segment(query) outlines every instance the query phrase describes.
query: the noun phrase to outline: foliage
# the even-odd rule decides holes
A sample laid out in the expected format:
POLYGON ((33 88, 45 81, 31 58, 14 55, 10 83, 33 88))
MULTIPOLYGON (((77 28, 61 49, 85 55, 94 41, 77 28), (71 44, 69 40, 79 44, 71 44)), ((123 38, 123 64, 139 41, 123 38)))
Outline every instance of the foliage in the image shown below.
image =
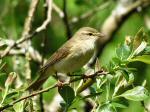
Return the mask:
MULTIPOLYGON (((124 108, 122 109, 129 107, 125 104, 127 103, 119 102, 123 97, 127 100, 138 101, 143 101, 148 98, 149 94, 148 90, 145 87, 146 83, 137 86, 134 84, 135 74, 137 70, 136 68, 130 67, 130 63, 132 63, 135 61, 143 62, 149 64, 150 58, 149 60, 150 55, 149 46, 150 48, 146 35, 142 28, 135 36, 134 38, 128 37, 126 39, 124 43, 119 46, 116 50, 116 56, 112 58, 112 60, 107 66, 103 67, 104 71, 108 71, 107 75, 103 76, 96 76, 96 80, 94 85, 92 86, 94 90, 92 90, 90 94, 87 96, 79 96, 81 95, 75 93, 76 91, 71 87, 67 85, 62 86, 58 87, 58 91, 62 98, 63 98, 64 102, 61 103, 62 108, 66 111, 69 111, 73 109, 72 105, 76 102, 80 101, 81 100, 85 100, 89 98, 94 99, 97 106, 93 111, 97 112, 101 111, 102 112, 117 112, 118 108, 124 108), (104 97, 105 95, 105 99, 101 99, 101 97, 104 97)), ((17 76, 17 74, 13 72, 10 72, 6 80, 3 88, 1 94, 1 104, 0 102, 1 107, 6 105, 12 102, 13 100, 14 99, 22 97, 25 94, 20 87, 19 89, 13 87, 13 85, 17 76)), ((27 106, 30 106, 26 104, 29 104, 30 100, 22 100, 14 105, 13 108, 15 112, 22 112, 25 110, 27 111, 29 107, 27 106)), ((1 72, 4 66, 2 62, 1 60, 1 72)), ((1 78, 2 76, 4 77, 3 73, 1 73, 1 78)), ((30 105, 32 104, 31 102, 30 105)))
MULTIPOLYGON (((110 36, 114 38, 110 42, 105 45, 102 52, 93 69, 83 70, 84 69, 75 72, 73 77, 76 81, 68 84, 64 83, 62 86, 53 88, 48 91, 41 92, 40 99, 38 94, 34 95, 37 97, 28 97, 22 100, 21 98, 34 94, 24 89, 33 81, 37 74, 37 72, 41 63, 32 60, 26 49, 19 50, 20 46, 15 46, 15 50, 19 52, 18 54, 6 56, 0 60, 0 109, 3 107, 9 107, 3 111, 14 112, 25 112, 40 111, 42 110, 42 106, 48 110, 52 103, 56 101, 59 111, 66 111, 70 112, 74 110, 81 112, 88 110, 94 112, 143 112, 147 110, 147 106, 144 106, 150 104, 149 100, 150 98, 149 94, 150 88, 150 36, 150 23, 149 25, 150 17, 150 7, 145 7, 139 6, 132 11, 131 14, 125 15, 125 18, 116 17, 116 25, 112 24, 108 24, 109 27, 106 32, 115 27, 117 28, 110 36), (94 77, 88 77, 82 75, 88 72, 88 70, 93 72, 89 73, 94 77), (58 102, 55 97, 59 95, 62 99, 61 100, 58 96, 59 100, 58 102), (86 89, 81 93, 77 93, 82 91, 81 89, 86 89), (92 74, 100 71, 95 75, 92 74)), ((125 0, 129 2, 125 2, 122 0, 91 0, 93 1, 85 0, 66 0, 67 5, 66 6, 68 20, 72 35, 79 27, 88 26, 95 28, 101 29, 111 15, 115 15, 114 9, 119 9, 118 4, 123 2, 123 6, 127 6, 139 0, 125 0), (98 6, 105 6, 104 8, 100 8, 97 10, 98 6), (88 12, 93 11, 91 14, 88 12)), ((7 45, 13 44, 13 41, 20 39, 23 31, 23 27, 28 11, 31 0, 0 0, 0 7, 1 11, 0 16, 0 52, 7 48, 7 45)), ((36 50, 46 59, 64 43, 67 39, 66 26, 63 19, 59 13, 53 9, 51 22, 45 30, 32 38, 31 46, 36 50)), ((30 32, 34 31, 44 21, 46 14, 45 16, 44 0, 39 2, 31 27, 32 27, 30 32)), ((54 77, 50 77, 44 85, 42 90, 57 83, 57 81, 54 77)), ((64 8, 63 3, 64 0, 53 0, 53 4, 54 2, 62 12, 64 8)), ((117 14, 123 13, 125 9, 118 10, 117 14)), ((120 4, 119 7, 123 7, 120 4)), ((28 49, 31 51, 34 49, 28 49)))

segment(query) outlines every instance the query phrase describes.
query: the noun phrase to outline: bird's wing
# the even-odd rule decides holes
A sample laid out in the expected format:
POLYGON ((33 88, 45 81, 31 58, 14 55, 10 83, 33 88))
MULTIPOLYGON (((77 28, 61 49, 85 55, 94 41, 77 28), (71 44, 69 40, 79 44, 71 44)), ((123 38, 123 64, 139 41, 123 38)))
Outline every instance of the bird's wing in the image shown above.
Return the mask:
POLYGON ((62 59, 68 56, 69 53, 71 48, 71 45, 68 44, 68 42, 65 44, 54 53, 48 60, 44 65, 45 66, 42 66, 39 72, 44 72, 47 68, 51 66, 57 62, 58 62, 62 59))

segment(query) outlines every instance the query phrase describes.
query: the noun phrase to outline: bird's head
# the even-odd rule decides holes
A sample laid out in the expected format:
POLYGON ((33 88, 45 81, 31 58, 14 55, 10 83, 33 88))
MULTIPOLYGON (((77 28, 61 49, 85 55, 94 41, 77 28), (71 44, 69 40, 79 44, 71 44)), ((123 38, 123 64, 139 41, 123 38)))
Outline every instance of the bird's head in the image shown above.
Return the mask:
POLYGON ((97 41, 98 39, 99 41, 101 37, 102 39, 105 35, 102 33, 101 33, 95 29, 94 28, 86 27, 82 27, 84 28, 80 28, 77 32, 76 31, 75 38, 80 38, 82 40, 88 40, 86 39, 97 41))

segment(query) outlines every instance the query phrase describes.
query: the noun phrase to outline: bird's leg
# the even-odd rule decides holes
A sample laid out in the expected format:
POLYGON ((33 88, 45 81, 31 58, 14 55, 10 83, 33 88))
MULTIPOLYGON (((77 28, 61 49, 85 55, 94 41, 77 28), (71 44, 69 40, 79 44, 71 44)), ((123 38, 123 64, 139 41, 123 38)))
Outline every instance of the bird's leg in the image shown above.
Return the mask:
MULTIPOLYGON (((67 76, 70 76, 69 82, 71 82, 71 79, 72 81, 75 77, 75 76, 69 73, 67 73, 67 76)), ((75 89, 75 82, 74 82, 69 85, 74 89, 75 89)))
POLYGON ((62 87, 64 82, 62 78, 61 80, 61 75, 60 77, 56 71, 55 74, 57 81, 57 86, 61 88, 62 87))
POLYGON ((72 79, 71 75, 72 76, 70 73, 67 73, 67 76, 69 76, 69 81, 68 81, 69 83, 72 79))
POLYGON ((59 79, 58 76, 57 72, 55 72, 56 78, 57 79, 59 79))
POLYGON ((57 83, 57 85, 60 89, 63 85, 63 82, 62 82, 58 80, 57 83))
POLYGON ((58 87, 62 87, 63 83, 63 81, 59 80, 59 77, 57 72, 55 72, 55 76, 57 80, 57 85, 58 87))
POLYGON ((67 76, 71 76, 71 74, 69 73, 67 73, 67 76))

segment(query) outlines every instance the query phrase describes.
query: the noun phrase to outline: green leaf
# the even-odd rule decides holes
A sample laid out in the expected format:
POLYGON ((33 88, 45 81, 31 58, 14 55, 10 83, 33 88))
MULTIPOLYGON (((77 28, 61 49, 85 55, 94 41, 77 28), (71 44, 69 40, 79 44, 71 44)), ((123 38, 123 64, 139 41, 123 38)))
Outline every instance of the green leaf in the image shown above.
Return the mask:
POLYGON ((122 61, 118 58, 114 57, 113 59, 112 57, 112 61, 117 65, 119 65, 121 62, 122 61))
POLYGON ((98 107, 96 111, 97 112, 117 112, 115 108, 109 103, 110 104, 105 104, 101 106, 98 107))
POLYGON ((116 49, 116 53, 119 59, 120 58, 122 60, 124 60, 128 58, 131 52, 130 47, 128 45, 124 44, 122 45, 118 48, 116 49))
POLYGON ((122 68, 122 70, 120 70, 122 74, 126 80, 127 81, 129 81, 129 77, 128 72, 126 69, 122 68))
POLYGON ((64 86, 60 88, 58 88, 59 95, 60 94, 68 106, 69 105, 70 105, 74 99, 75 97, 75 93, 73 89, 69 86, 64 86))
POLYGON ((127 106, 116 102, 112 102, 111 104, 115 107, 123 108, 127 108, 127 106))
POLYGON ((142 101, 146 99, 149 95, 148 91, 142 86, 138 86, 130 90, 128 90, 122 94, 120 96, 130 100, 137 101, 142 101))
POLYGON ((15 112, 24 112, 24 103, 25 105, 24 101, 25 100, 21 101, 17 103, 14 105, 13 106, 14 111, 15 109, 15 112))
POLYGON ((17 76, 18 75, 14 72, 10 72, 12 73, 9 73, 7 80, 5 82, 5 87, 11 86, 12 84, 15 80, 17 76))
POLYGON ((147 42, 146 41, 142 41, 141 44, 136 48, 138 49, 135 49, 132 55, 134 56, 135 54, 135 56, 140 54, 140 53, 144 51, 147 45, 147 42))
POLYGON ((134 81, 134 75, 135 74, 131 73, 129 74, 129 78, 127 86, 131 85, 134 81))
POLYGON ((3 105, 3 104, 6 99, 7 93, 8 95, 9 87, 6 87, 4 91, 2 91, 2 101, 0 102, 0 106, 3 105))
POLYGON ((91 94, 83 97, 83 99, 90 98, 98 96, 102 93, 102 91, 100 92, 91 94))
POLYGON ((147 64, 150 64, 150 55, 141 55, 143 56, 138 56, 134 58, 129 60, 131 62, 138 61, 143 62, 147 64))
POLYGON ((147 46, 145 49, 144 53, 146 54, 150 54, 150 46, 147 46))
POLYGON ((137 33, 135 36, 135 37, 133 41, 133 50, 137 49, 140 45, 143 40, 145 40, 146 42, 147 38, 147 37, 145 33, 143 28, 141 28, 137 33))
POLYGON ((8 99, 9 98, 13 98, 17 96, 18 96, 18 92, 17 91, 13 91, 8 93, 6 98, 8 99))

